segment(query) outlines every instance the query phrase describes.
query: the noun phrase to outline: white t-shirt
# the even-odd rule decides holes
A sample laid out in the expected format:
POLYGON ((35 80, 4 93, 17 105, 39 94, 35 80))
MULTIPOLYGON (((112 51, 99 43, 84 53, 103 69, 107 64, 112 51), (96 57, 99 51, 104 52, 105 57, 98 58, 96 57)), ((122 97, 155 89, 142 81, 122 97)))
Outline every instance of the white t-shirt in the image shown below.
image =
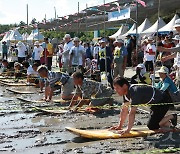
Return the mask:
POLYGON ((18 53, 18 57, 22 57, 23 58, 27 56, 25 54, 26 50, 27 50, 25 45, 23 45, 18 47, 17 46, 18 53))
POLYGON ((40 60, 40 56, 44 49, 40 46, 38 48, 35 46, 33 51, 34 55, 34 60, 40 60))
POLYGON ((97 56, 100 49, 100 47, 99 46, 95 46, 94 48, 93 55, 95 58, 96 54, 97 56))
POLYGON ((156 48, 155 45, 151 44, 153 45, 149 44, 148 44, 144 53, 144 60, 147 61, 154 61, 155 59, 156 52, 156 48))
POLYGON ((73 46, 73 45, 72 41, 69 42, 64 44, 64 49, 62 55, 62 62, 64 63, 68 62, 69 58, 69 54, 70 50, 73 46))
POLYGON ((85 50, 83 46, 79 45, 78 47, 73 46, 70 51, 69 54, 70 55, 74 56, 72 58, 72 65, 74 65, 78 66, 83 64, 83 60, 82 57, 85 53, 85 50))
POLYGON ((30 75, 36 77, 38 76, 38 72, 34 71, 31 65, 30 65, 27 70, 27 75, 30 75))

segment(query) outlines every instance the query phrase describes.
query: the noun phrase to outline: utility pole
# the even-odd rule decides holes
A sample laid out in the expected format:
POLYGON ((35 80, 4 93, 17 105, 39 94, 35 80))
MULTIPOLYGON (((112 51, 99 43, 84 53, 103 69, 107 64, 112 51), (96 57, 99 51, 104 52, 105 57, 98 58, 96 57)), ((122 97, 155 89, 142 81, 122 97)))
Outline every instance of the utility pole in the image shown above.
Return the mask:
POLYGON ((56 19, 57 18, 56 11, 56 7, 54 6, 55 18, 56 19))
POLYGON ((28 24, 29 21, 28 20, 29 16, 28 18, 29 14, 28 9, 28 4, 26 5, 27 15, 27 27, 29 23, 28 24))

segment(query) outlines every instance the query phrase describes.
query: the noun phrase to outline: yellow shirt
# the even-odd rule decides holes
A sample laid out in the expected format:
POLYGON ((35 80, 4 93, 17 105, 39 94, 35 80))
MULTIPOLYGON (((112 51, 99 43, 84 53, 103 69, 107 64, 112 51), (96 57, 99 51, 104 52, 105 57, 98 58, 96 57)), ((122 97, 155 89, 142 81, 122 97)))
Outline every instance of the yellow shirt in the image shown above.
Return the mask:
POLYGON ((49 53, 47 57, 52 57, 53 55, 53 47, 51 43, 49 43, 46 45, 47 49, 48 53, 49 53))

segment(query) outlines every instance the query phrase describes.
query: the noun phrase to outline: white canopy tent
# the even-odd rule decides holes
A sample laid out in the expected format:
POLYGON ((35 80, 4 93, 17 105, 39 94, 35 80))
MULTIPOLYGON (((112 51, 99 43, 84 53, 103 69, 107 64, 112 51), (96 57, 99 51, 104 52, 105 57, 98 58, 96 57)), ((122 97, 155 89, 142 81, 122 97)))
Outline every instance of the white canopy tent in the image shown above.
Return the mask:
MULTIPOLYGON (((148 19, 146 18, 142 24, 138 27, 138 34, 140 34, 144 31, 151 27, 152 25, 148 19)), ((137 29, 133 30, 130 34, 136 34, 136 30, 137 29)))
POLYGON ((124 37, 132 33, 136 28, 136 24, 134 23, 127 33, 123 34, 122 37, 124 37))
POLYGON ((2 41, 6 41, 6 42, 10 39, 10 35, 12 31, 13 30, 10 30, 7 32, 6 33, 1 41, 4 42, 2 41))
POLYGON ((26 39, 30 36, 29 35, 27 32, 22 34, 23 40, 28 40, 26 39))
POLYGON ((22 41, 23 39, 22 35, 21 35, 17 29, 13 30, 12 30, 8 38, 8 40, 13 41, 22 41))
POLYGON ((40 33, 38 29, 34 29, 36 30, 32 30, 32 31, 28 38, 27 39, 27 40, 32 41, 36 41, 37 40, 41 41, 44 40, 44 36, 40 33))
POLYGON ((157 32, 157 30, 158 30, 166 25, 166 23, 161 19, 163 18, 159 18, 151 27, 141 33, 141 34, 146 35, 147 34, 151 34, 157 32))
POLYGON ((179 17, 176 13, 175 15, 169 23, 160 29, 159 28, 159 32, 167 32, 174 31, 175 32, 176 31, 173 26, 175 25, 175 19, 176 21, 179 17))
POLYGON ((126 26, 122 25, 116 33, 108 37, 110 38, 114 38, 115 39, 124 34, 128 31, 128 26, 126 26))

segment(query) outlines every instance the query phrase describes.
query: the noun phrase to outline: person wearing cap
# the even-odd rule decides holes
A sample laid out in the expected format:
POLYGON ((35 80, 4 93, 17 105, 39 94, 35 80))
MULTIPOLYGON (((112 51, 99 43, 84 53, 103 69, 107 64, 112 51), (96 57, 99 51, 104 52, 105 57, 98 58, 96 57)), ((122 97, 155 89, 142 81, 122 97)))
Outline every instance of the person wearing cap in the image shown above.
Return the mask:
POLYGON ((152 73, 154 69, 154 64, 156 53, 156 48, 154 44, 153 43, 153 37, 151 36, 148 37, 148 42, 144 55, 144 61, 146 69, 147 72, 151 72, 152 73))
POLYGON ((2 59, 4 59, 6 57, 7 60, 8 48, 7 44, 4 40, 4 42, 2 42, 2 59))
POLYGON ((26 52, 27 50, 25 44, 24 46, 24 42, 23 44, 20 40, 17 44, 18 56, 18 62, 21 63, 24 61, 25 61, 26 57, 26 52))
POLYGON ((104 72, 108 74, 106 74, 107 76, 108 81, 111 85, 111 87, 113 87, 112 84, 113 80, 112 77, 112 73, 111 69, 113 60, 113 56, 111 50, 109 46, 106 46, 106 39, 104 38, 99 41, 100 47, 98 55, 98 64, 100 68, 100 72, 102 73, 104 72))
POLYGON ((40 65, 41 65, 40 61, 40 57, 44 49, 39 45, 39 41, 36 41, 34 44, 34 49, 33 50, 32 57, 34 61, 35 62, 39 64, 40 65))
MULTIPOLYGON (((72 91, 73 93, 74 88, 73 79, 67 74, 60 72, 56 72, 48 71, 47 67, 43 65, 42 65, 38 67, 37 72, 38 72, 40 77, 43 79, 45 88, 45 96, 44 100, 47 101, 51 101, 53 95, 53 91, 56 89, 62 88, 61 89, 61 98, 65 100, 70 100, 73 96, 72 91)), ((42 82, 41 83, 40 82, 41 86, 42 86, 42 82)))
POLYGON ((78 37, 75 37, 73 40, 74 45, 70 50, 69 54, 70 58, 69 64, 69 68, 71 68, 72 72, 72 73, 77 71, 81 71, 82 72, 85 65, 85 50, 83 46, 81 44, 80 46, 80 41, 78 37))
POLYGON ((161 69, 157 71, 159 74, 161 81, 158 82, 160 83, 155 84, 155 87, 163 91, 166 91, 167 90, 172 93, 176 93, 178 91, 177 88, 172 79, 170 79, 169 75, 168 77, 169 71, 169 69, 167 67, 163 66, 160 68, 161 69))
MULTIPOLYGON (((15 79, 18 79, 23 77, 26 75, 22 72, 25 71, 23 69, 23 65, 21 63, 17 62, 15 62, 14 65, 14 71, 15 69, 14 73, 15 79)), ((23 60, 23 62, 24 62, 24 61, 23 60)))
POLYGON ((126 68, 127 62, 127 57, 128 53, 126 48, 124 46, 124 41, 122 39, 119 39, 115 40, 113 44, 114 44, 115 47, 114 52, 113 64, 114 68, 114 78, 116 78, 118 76, 122 77, 124 76, 124 72, 126 68))
MULTIPOLYGON (((161 61, 164 62, 168 60, 173 59, 175 60, 175 63, 177 67, 176 75, 177 83, 177 84, 180 88, 180 40, 179 38, 179 43, 175 46, 177 47, 171 48, 158 47, 158 51, 169 52, 174 52, 170 55, 162 58, 161 61)), ((180 19, 177 19, 175 22, 175 23, 174 27, 179 34, 180 37, 180 19)))
POLYGON ((136 111, 138 107, 143 105, 147 106, 147 104, 150 108, 150 117, 147 123, 147 127, 151 130, 159 130, 163 131, 165 127, 170 129, 172 125, 174 128, 177 124, 177 116, 176 114, 172 114, 166 115, 170 107, 170 105, 166 103, 172 103, 172 100, 170 96, 167 92, 162 91, 151 86, 143 84, 139 85, 138 84, 130 85, 128 81, 126 79, 118 77, 113 81, 114 88, 118 95, 123 97, 123 103, 121 107, 120 117, 119 120, 119 124, 116 126, 114 126, 110 129, 115 130, 117 130, 121 134, 129 133, 132 129, 135 121, 136 116, 136 111), (125 123, 126 119, 128 119, 128 123, 127 127, 123 130, 123 126, 125 123))
POLYGON ((150 85, 151 83, 151 79, 150 78, 149 73, 146 72, 146 69, 144 64, 138 64, 136 68, 136 73, 131 79, 131 84, 146 84, 150 85))
POLYGON ((64 48, 62 54, 62 60, 63 66, 62 67, 62 71, 66 73, 70 73, 69 62, 70 58, 69 57, 69 53, 71 49, 73 46, 73 41, 72 43, 70 34, 66 34, 64 37, 65 45, 64 43, 64 48))

